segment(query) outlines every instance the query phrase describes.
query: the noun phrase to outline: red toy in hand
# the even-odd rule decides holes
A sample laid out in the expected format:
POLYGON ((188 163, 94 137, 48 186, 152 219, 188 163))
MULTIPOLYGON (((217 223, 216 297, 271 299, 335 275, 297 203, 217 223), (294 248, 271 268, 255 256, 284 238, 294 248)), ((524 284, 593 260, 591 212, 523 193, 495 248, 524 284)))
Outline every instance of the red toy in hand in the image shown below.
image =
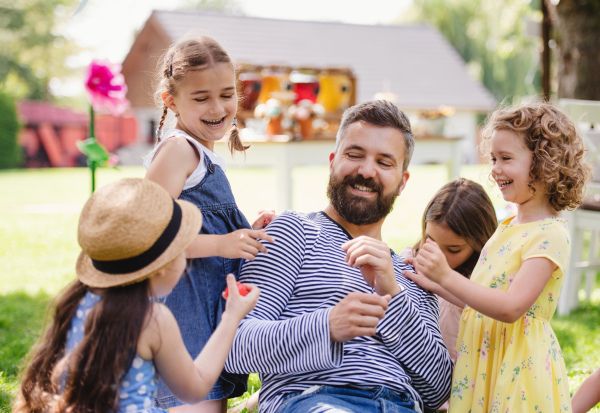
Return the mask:
MULTIPOLYGON (((248 291, 245 285, 239 282, 236 282, 236 284, 238 291, 241 296, 246 296, 248 292, 248 291)), ((229 295, 228 287, 227 287, 224 293, 224 298, 227 299, 229 295)))

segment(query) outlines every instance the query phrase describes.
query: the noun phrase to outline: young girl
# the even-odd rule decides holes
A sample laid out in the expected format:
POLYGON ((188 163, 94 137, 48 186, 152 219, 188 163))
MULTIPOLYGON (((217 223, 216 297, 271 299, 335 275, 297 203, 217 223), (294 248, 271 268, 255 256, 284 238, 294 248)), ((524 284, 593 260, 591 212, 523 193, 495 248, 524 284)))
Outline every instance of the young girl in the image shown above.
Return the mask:
MULTIPOLYGON (((408 257, 415 257, 427 239, 431 239, 437 243, 451 268, 466 278, 470 278, 480 253, 484 245, 496 230, 497 222, 494 208, 489 197, 481 185, 463 178, 458 178, 444 185, 433 197, 425 209, 422 219, 422 234, 415 246, 406 248, 401 255, 408 257)), ((453 361, 456 361, 456 343, 459 320, 464 307, 464 303, 422 275, 410 272, 405 275, 423 288, 438 295, 440 306, 440 326, 443 338, 453 361)))
MULTIPOLYGON (((401 255, 408 257, 415 257, 427 239, 431 239, 437 243, 451 268, 463 276, 469 278, 484 245, 496 230, 497 222, 494 208, 487 194, 481 185, 463 178, 458 178, 444 185, 433 197, 423 213, 421 238, 414 247, 405 249, 401 255)), ((406 272, 406 277, 414 281, 421 287, 438 295, 440 308, 440 327, 444 341, 452 360, 456 362, 456 346, 460 317, 464 307, 464 303, 421 274, 406 272)), ((447 410, 447 403, 438 410, 447 410)))
POLYGON ((194 361, 186 352, 177 323, 168 308, 152 299, 169 293, 186 269, 185 249, 195 237, 201 225, 201 214, 193 204, 183 201, 175 202, 163 188, 147 180, 131 178, 110 184, 95 192, 82 209, 78 229, 78 240, 82 250, 76 265, 77 278, 58 299, 52 323, 36 347, 29 365, 25 372, 14 408, 14 412, 165 412, 153 407, 159 375, 179 399, 192 403, 202 400, 216 381, 222 369, 239 322, 257 303, 259 292, 255 287, 247 286, 249 293, 244 298, 238 294, 233 274, 228 276, 229 298, 219 326, 199 356, 194 361))
POLYGON ((458 351, 450 403, 450 412, 571 412, 571 406, 565 366, 558 343, 549 322, 555 310, 570 253, 569 236, 566 222, 558 216, 559 211, 579 205, 592 169, 586 164, 583 142, 572 121, 559 110, 546 102, 496 111, 492 114, 484 130, 484 142, 488 144, 492 161, 491 177, 497 183, 505 200, 518 205, 517 214, 501 223, 482 251, 470 281, 450 268, 442 252, 434 241, 428 239, 413 262, 418 271, 467 304, 462 315, 457 344, 458 351))
MULTIPOLYGON (((218 324, 224 307, 221 293, 225 287, 226 274, 232 272, 237 276, 242 258, 252 260, 260 252, 267 253, 266 249, 257 239, 264 239, 273 243, 273 238, 261 230, 263 222, 273 217, 272 211, 261 214, 253 225, 254 231, 237 206, 226 177, 224 160, 214 152, 214 143, 229 133, 230 150, 246 150, 239 139, 235 118, 237 109, 236 80, 234 68, 229 56, 215 40, 207 37, 179 41, 168 50, 159 65, 160 81, 157 92, 163 104, 163 113, 159 127, 159 142, 146 159, 147 178, 163 186, 173 197, 190 201, 201 209, 203 217, 203 229, 187 250, 187 258, 194 258, 189 271, 166 299, 166 304, 172 311, 181 328, 185 346, 193 358, 199 353, 218 324), (168 110, 174 111, 177 122, 175 128, 162 133, 164 123, 168 110)), ((226 410, 226 398, 240 396, 246 389, 247 375, 234 375, 224 372, 205 402, 193 408, 172 409, 181 404, 161 381, 157 397, 157 404, 174 412, 188 411, 217 413, 226 410)))

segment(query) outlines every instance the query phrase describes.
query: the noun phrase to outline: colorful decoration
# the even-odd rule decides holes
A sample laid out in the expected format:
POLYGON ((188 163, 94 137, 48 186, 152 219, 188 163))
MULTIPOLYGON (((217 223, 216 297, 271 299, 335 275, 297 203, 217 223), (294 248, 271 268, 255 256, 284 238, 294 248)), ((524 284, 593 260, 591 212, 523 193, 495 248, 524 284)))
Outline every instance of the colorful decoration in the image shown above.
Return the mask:
POLYGON ((290 75, 290 80, 292 83, 292 89, 296 96, 294 103, 298 103, 303 100, 308 100, 313 103, 317 103, 317 97, 319 93, 319 81, 316 75, 312 74, 302 73, 294 70, 290 75))
POLYGON ((280 99, 282 93, 286 93, 291 91, 291 85, 289 81, 289 73, 291 69, 284 66, 274 66, 263 69, 261 73, 262 81, 262 86, 258 100, 259 103, 266 103, 268 99, 275 98, 280 99))
POLYGON ((332 113, 341 112, 348 107, 352 94, 352 82, 348 74, 340 70, 326 70, 319 74, 320 91, 318 95, 317 102, 323 106, 326 112, 332 113))
POLYGON ((85 86, 94 110, 108 109, 115 117, 121 114, 129 107, 129 102, 126 98, 127 88, 122 74, 120 73, 121 69, 121 65, 111 63, 107 60, 93 60, 88 67, 86 71, 86 82, 85 86))
POLYGON ((262 87, 262 80, 261 76, 257 73, 246 72, 239 75, 239 79, 242 85, 242 98, 240 101, 240 105, 242 109, 250 110, 254 109, 258 100, 262 87))
POLYGON ((90 99, 90 116, 89 137, 85 140, 77 143, 78 148, 87 158, 87 162, 91 172, 91 192, 95 192, 95 172, 98 166, 114 166, 118 161, 117 155, 112 155, 101 145, 97 141, 95 137, 94 120, 94 110, 100 110, 107 109, 115 116, 122 114, 129 105, 129 102, 125 96, 128 89, 120 72, 122 65, 109 63, 107 60, 99 61, 95 60, 91 62, 86 71, 85 87, 90 99))
POLYGON ((309 140, 314 138, 314 126, 313 122, 315 118, 323 116, 325 109, 319 104, 314 103, 308 99, 303 99, 296 105, 291 106, 287 113, 295 120, 299 127, 301 139, 309 140))
POLYGON ((264 118, 268 120, 266 131, 267 135, 278 135, 282 134, 282 123, 283 115, 281 101, 277 99, 271 98, 273 99, 268 99, 266 103, 258 105, 255 110, 254 114, 256 118, 264 118))

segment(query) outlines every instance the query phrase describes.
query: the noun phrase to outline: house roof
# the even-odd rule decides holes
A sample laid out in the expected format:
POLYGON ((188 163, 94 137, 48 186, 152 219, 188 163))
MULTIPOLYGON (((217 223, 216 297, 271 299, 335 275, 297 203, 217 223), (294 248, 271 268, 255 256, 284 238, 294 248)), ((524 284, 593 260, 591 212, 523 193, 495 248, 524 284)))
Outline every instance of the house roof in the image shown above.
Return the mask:
POLYGON ((397 105, 404 109, 430 109, 445 105, 452 106, 459 110, 489 111, 496 105, 495 99, 479 81, 473 79, 468 75, 464 61, 437 29, 427 25, 360 25, 330 22, 320 22, 281 20, 195 11, 153 11, 153 16, 173 42, 190 33, 213 36, 226 49, 234 61, 259 65, 285 65, 295 67, 346 67, 351 69, 357 78, 357 102, 371 100, 377 92, 393 92, 397 97, 397 105))
POLYGON ((57 126, 62 126, 66 125, 86 127, 89 121, 88 114, 77 112, 73 110, 59 107, 51 103, 42 101, 20 100, 17 105, 17 111, 20 121, 27 125, 36 125, 46 123, 57 126))

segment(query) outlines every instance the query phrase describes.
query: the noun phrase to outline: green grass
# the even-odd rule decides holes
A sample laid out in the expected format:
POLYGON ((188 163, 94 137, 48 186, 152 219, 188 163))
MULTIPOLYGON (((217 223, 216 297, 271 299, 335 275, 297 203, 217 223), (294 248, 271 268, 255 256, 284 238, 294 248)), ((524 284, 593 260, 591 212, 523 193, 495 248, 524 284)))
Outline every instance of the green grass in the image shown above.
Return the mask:
MULTIPOLYGON (((16 389, 18 369, 27 353, 42 331, 46 318, 46 310, 52 299, 74 276, 74 264, 79 251, 76 238, 78 214, 89 194, 90 179, 88 170, 81 168, 66 169, 0 171, 0 348, 0 413, 10 411, 10 400, 16 389)), ((586 304, 568 317, 554 319, 552 323, 561 344, 567 366, 571 391, 575 390, 584 378, 600 364, 600 331, 597 327, 600 322, 600 290, 596 290, 591 304, 586 304)), ((411 175, 406 188, 398 200, 383 229, 384 240, 396 251, 414 243, 419 235, 421 214, 428 201, 446 180, 444 166, 416 166, 411 168, 411 175)), ((231 168, 227 173, 240 208, 250 220, 262 209, 273 209, 277 199, 275 174, 270 169, 254 168, 231 168)), ((328 167, 307 167, 294 170, 294 209, 303 212, 322 210, 327 204, 325 192, 328 175, 328 167)), ((475 165, 462 167, 462 175, 483 184, 497 208, 502 209, 505 205, 496 188, 491 188, 487 181, 487 167, 475 165)), ((119 169, 104 168, 97 171, 97 188, 122 177, 144 177, 143 167, 123 167, 119 169)), ((251 375, 251 384, 256 390, 260 385, 257 375, 251 375)))

